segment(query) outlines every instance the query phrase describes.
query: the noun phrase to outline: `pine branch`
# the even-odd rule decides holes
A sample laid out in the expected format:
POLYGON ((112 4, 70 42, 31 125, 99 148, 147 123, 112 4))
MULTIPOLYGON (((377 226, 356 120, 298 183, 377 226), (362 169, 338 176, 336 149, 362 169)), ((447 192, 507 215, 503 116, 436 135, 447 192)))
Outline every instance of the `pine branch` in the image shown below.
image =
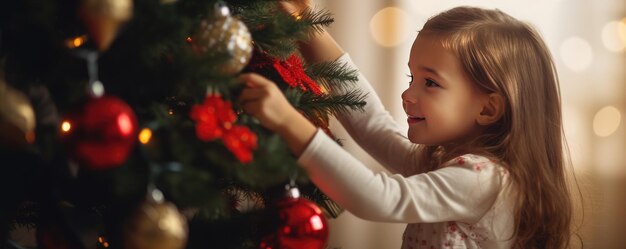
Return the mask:
POLYGON ((275 2, 266 2, 262 1, 254 3, 247 7, 245 11, 241 13, 240 18, 249 28, 256 45, 259 49, 269 53, 273 56, 284 59, 298 51, 298 41, 303 41, 307 39, 310 29, 328 22, 328 14, 323 14, 309 13, 299 21, 292 16, 279 10, 275 2))
POLYGON ((355 110, 362 111, 366 103, 364 100, 366 96, 358 90, 353 90, 343 95, 325 95, 319 96, 306 92, 297 97, 295 105, 297 108, 306 113, 312 113, 313 116, 315 112, 325 113, 329 113, 333 115, 340 115, 338 114, 346 113, 351 110, 355 110))
POLYGON ((306 66, 305 72, 315 81, 319 84, 331 91, 340 91, 347 90, 350 85, 346 83, 355 83, 358 79, 358 70, 351 68, 347 63, 343 63, 336 61, 331 62, 319 63, 306 66))
POLYGON ((327 10, 315 11, 311 9, 306 9, 301 16, 300 22, 304 22, 309 26, 316 32, 322 32, 324 28, 328 26, 334 22, 334 19, 331 13, 327 10))

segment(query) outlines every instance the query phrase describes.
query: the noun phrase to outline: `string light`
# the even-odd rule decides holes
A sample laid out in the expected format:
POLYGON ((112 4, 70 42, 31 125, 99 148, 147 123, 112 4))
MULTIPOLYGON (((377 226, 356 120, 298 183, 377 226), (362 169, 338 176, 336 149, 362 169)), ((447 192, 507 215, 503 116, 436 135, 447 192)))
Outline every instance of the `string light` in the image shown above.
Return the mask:
POLYGON ((66 120, 62 122, 61 126, 61 130, 65 133, 69 133, 71 130, 72 126, 70 122, 66 120))
POLYGON ((141 144, 148 144, 150 141, 152 136, 152 132, 149 128, 145 128, 141 130, 138 137, 141 144))
POLYGON ((108 240, 107 242, 103 236, 99 236, 98 238, 98 242, 102 245, 103 248, 108 248, 110 246, 108 242, 108 240))
POLYGON ((79 36, 67 39, 65 43, 68 48, 76 48, 81 46, 86 42, 87 38, 86 34, 81 36, 79 36))

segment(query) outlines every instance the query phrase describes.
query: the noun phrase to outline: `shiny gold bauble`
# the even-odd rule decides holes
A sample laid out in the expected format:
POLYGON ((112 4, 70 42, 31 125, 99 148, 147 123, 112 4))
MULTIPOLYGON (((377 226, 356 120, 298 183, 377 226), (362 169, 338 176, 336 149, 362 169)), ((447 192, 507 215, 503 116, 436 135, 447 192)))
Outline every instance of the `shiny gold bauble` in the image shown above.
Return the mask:
POLYGON ((172 203, 166 202, 160 202, 148 200, 140 206, 128 227, 125 233, 125 249, 181 249, 185 247, 187 241, 188 233, 187 223, 185 218, 172 203))
POLYGON ((230 12, 226 6, 216 6, 215 15, 212 17, 202 21, 197 31, 191 40, 194 51, 200 55, 214 56, 227 55, 229 58, 220 64, 220 66, 216 69, 216 73, 227 75, 233 75, 241 71, 247 65, 251 58, 253 48, 251 35, 248 29, 243 22, 230 15, 230 12))
POLYGON ((34 132, 36 123, 35 114, 30 102, 26 95, 19 91, 7 85, 4 79, 0 78, 0 143, 1 143, 11 146, 20 146, 28 143, 32 143, 34 139, 34 132))
POLYGON ((100 51, 106 51, 113 41, 116 36, 121 25, 130 19, 133 13, 133 0, 83 0, 79 10, 79 17, 82 19, 86 26, 89 34, 100 51))

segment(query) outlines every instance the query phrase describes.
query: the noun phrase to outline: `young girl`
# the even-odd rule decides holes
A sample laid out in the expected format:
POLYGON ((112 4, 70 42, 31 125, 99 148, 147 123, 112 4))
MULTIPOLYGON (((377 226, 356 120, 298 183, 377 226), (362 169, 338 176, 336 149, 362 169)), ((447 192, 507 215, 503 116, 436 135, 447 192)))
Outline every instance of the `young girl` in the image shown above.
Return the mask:
MULTIPOLYGON (((459 7, 444 12, 429 19, 414 41, 409 58, 411 77, 408 88, 402 95, 402 103, 408 118, 408 139, 402 135, 365 78, 359 77, 359 86, 368 96, 365 112, 353 112, 340 115, 338 119, 356 141, 394 174, 375 173, 346 152, 322 131, 318 129, 289 104, 274 83, 256 74, 247 74, 240 77, 247 85, 240 98, 244 110, 257 118, 265 126, 282 136, 316 185, 335 201, 359 217, 375 221, 408 223, 403 238, 403 248, 568 248, 572 208, 564 170, 563 140, 559 89, 556 73, 548 50, 537 32, 528 25, 500 11, 465 7, 459 7)), ((338 60, 352 64, 350 59, 326 32, 314 36, 306 46, 312 60, 338 60)), ((295 4, 281 3, 292 10, 302 1, 295 4)))

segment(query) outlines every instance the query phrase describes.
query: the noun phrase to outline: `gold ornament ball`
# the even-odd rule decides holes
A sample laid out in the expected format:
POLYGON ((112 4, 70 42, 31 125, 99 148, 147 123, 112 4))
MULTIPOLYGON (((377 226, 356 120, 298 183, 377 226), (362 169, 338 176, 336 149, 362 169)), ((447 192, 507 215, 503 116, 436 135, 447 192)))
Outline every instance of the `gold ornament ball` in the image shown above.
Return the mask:
POLYGON ((106 51, 113 41, 116 36, 121 25, 130 19, 133 13, 133 0, 83 0, 79 10, 79 16, 85 24, 92 39, 100 51, 106 51))
POLYGON ((185 218, 172 203, 166 202, 146 201, 139 208, 132 222, 125 233, 125 249, 181 249, 185 247, 187 241, 188 231, 187 223, 185 218))
POLYGON ((253 47, 251 34, 243 22, 230 15, 230 12, 226 6, 216 6, 216 16, 202 21, 198 30, 192 38, 192 47, 197 54, 211 56, 227 55, 230 57, 220 65, 216 72, 225 75, 233 75, 241 71, 248 63, 252 56, 253 47))
POLYGON ((36 124, 35 114, 28 98, 21 92, 9 86, 0 77, 0 142, 12 146, 18 145, 19 146, 25 145, 28 143, 32 143, 34 139, 34 132, 36 124))

